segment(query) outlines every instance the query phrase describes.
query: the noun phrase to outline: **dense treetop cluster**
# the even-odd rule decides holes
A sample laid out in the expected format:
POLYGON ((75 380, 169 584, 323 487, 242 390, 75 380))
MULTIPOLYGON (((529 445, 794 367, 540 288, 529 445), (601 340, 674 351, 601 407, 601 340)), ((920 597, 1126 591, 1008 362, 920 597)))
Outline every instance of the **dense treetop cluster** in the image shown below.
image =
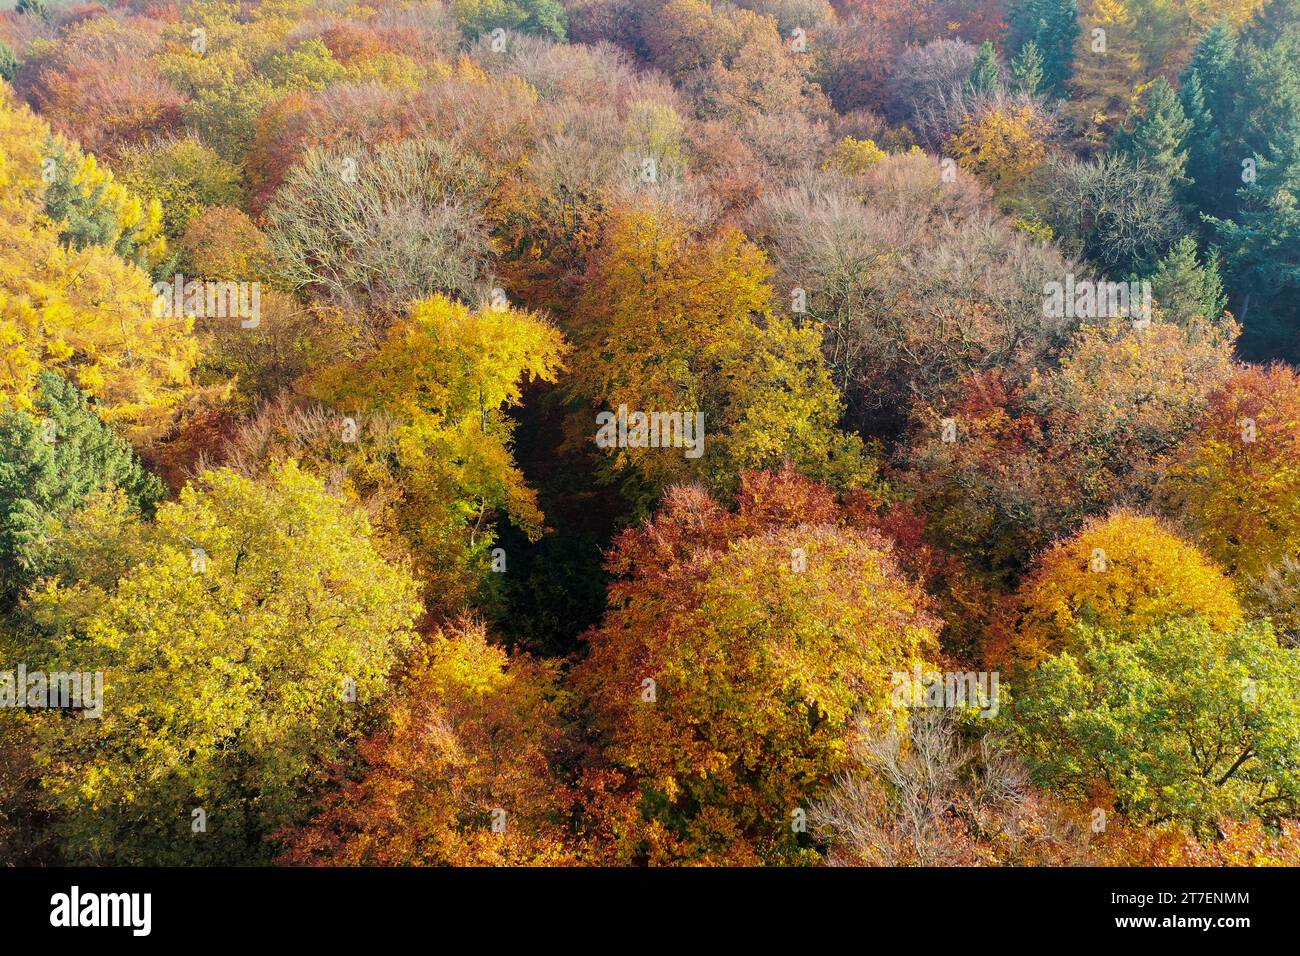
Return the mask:
POLYGON ((103 0, 20 0, 0 28, 0 863, 616 865, 1300 864, 1300 374, 1300 0, 103 0), (35 703, 16 675, 102 674, 102 715, 35 703))

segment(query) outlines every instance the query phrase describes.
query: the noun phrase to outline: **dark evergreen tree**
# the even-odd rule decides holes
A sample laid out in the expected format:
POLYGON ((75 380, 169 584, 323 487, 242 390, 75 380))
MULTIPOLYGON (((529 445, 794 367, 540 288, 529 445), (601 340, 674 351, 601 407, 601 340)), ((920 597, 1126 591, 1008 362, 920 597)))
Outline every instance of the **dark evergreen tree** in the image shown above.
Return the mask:
POLYGON ((99 420, 83 393, 74 385, 53 372, 42 372, 34 408, 30 412, 7 405, 0 406, 0 605, 13 599, 15 592, 42 571, 44 544, 49 521, 84 502, 92 492, 111 486, 121 489, 136 506, 149 509, 165 495, 161 481, 142 466, 130 445, 99 420))
POLYGON ((1257 25, 1246 40, 1237 46, 1230 107, 1219 122, 1224 180, 1231 195, 1206 209, 1205 225, 1224 251, 1230 306, 1245 326, 1240 349, 1250 358, 1300 360, 1300 339, 1297 335, 1300 314, 1300 30, 1286 20, 1286 10, 1272 13, 1269 30, 1257 25))
POLYGON ((1199 41, 1183 78, 1182 104, 1185 114, 1192 124, 1188 137, 1187 175, 1194 182, 1188 197, 1195 211, 1214 216, 1228 215, 1233 208, 1235 191, 1241 183, 1240 148, 1234 143, 1229 127, 1234 110, 1233 95, 1240 83, 1240 77, 1236 68, 1236 40, 1230 25, 1221 19, 1199 41))
POLYGON ((1043 67, 1043 58, 1035 41, 1029 39, 1012 60, 1010 66, 1012 84, 1017 91, 1032 95, 1041 92, 1044 78, 1043 67))
POLYGON ((1188 159, 1187 139, 1192 126, 1176 93, 1164 77, 1159 77, 1146 93, 1141 115, 1131 120, 1131 129, 1119 133, 1114 144, 1118 151, 1164 175, 1175 189, 1181 193, 1191 184, 1186 172, 1188 159))
POLYGON ((1153 295, 1165 319, 1186 327, 1199 318, 1216 321, 1221 318, 1227 303, 1220 274, 1212 252, 1204 264, 1198 261, 1196 240, 1190 236, 1185 236, 1174 245, 1170 251, 1158 264, 1150 277, 1153 295))
POLYGON ((50 17, 50 13, 47 3, 43 0, 18 0, 14 9, 20 15, 25 15, 38 17, 44 21, 48 21, 50 17))
POLYGON ((1241 349, 1248 358, 1282 357, 1294 362, 1300 360, 1300 211, 1300 125, 1293 123, 1257 162, 1257 181, 1239 189, 1240 210, 1233 219, 1210 219, 1224 248, 1233 296, 1232 306, 1245 327, 1241 349))
POLYGON ((1243 33, 1243 38, 1264 47, 1274 46, 1289 35, 1294 36, 1300 29, 1300 0, 1270 0, 1257 13, 1243 33))
POLYGON ((46 187, 45 198, 46 211, 52 220, 62 223, 60 238, 66 243, 80 249, 92 245, 109 245, 117 239, 120 231, 113 207, 101 201, 100 189, 84 195, 77 179, 83 159, 78 150, 60 138, 49 136, 42 151, 47 162, 52 161, 53 178, 46 187))
POLYGON ((1071 75, 1075 44, 1079 32, 1077 0, 1029 0, 1008 13, 1009 27, 1007 48, 1017 50, 1017 56, 1022 55, 1027 44, 1033 42, 1041 59, 1042 78, 1040 88, 1042 92, 1059 97, 1068 96, 1066 84, 1071 75))
POLYGON ((12 48, 5 41, 0 41, 0 78, 9 82, 13 82, 19 67, 19 62, 12 48))
POLYGON ((991 42, 985 41, 979 48, 967 84, 968 91, 975 94, 991 92, 999 87, 1000 66, 996 52, 991 42))

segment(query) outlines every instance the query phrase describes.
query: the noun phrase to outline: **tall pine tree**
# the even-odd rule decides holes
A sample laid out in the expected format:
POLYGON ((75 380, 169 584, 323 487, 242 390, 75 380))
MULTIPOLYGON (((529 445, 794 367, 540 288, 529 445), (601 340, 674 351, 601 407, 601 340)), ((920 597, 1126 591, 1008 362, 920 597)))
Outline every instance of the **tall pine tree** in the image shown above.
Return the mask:
POLYGON ((1164 77, 1158 77, 1145 93, 1142 112, 1133 119, 1131 129, 1120 133, 1114 142, 1117 150, 1135 160, 1145 161, 1148 167, 1159 170, 1181 195, 1191 184, 1186 172, 1188 159, 1187 139, 1192 126, 1175 91, 1164 77))
POLYGON ((0 402, 0 608, 13 598, 16 591, 42 572, 49 521, 82 504, 92 492, 110 486, 120 489, 135 507, 150 508, 165 496, 162 483, 142 466, 130 445, 99 420, 93 406, 75 385, 51 371, 41 373, 34 411, 30 414, 0 402))
POLYGON ((1242 144, 1254 169, 1237 191, 1235 213, 1207 219, 1215 230, 1227 258, 1234 307, 1245 328, 1241 348, 1248 357, 1300 359, 1300 199, 1300 71, 1296 66, 1298 41, 1284 38, 1268 50, 1249 45, 1244 54, 1241 111, 1244 118, 1242 144))
POLYGON ((997 89, 999 85, 1000 64, 992 42, 986 41, 979 47, 967 84, 968 91, 975 94, 990 93, 997 89))
POLYGON ((1186 327, 1201 318, 1216 323, 1222 316, 1227 303, 1220 274, 1212 252, 1204 264, 1198 261, 1196 240, 1190 236, 1184 236, 1157 265, 1150 277, 1153 295, 1164 319, 1186 327))
POLYGON ((1199 213, 1219 217, 1229 215, 1235 204, 1235 192, 1241 184, 1240 148, 1235 148, 1227 125, 1232 121, 1234 89, 1241 83, 1236 68, 1236 38, 1227 20, 1220 20, 1200 40, 1184 75, 1181 98, 1185 114, 1192 124, 1188 139, 1187 174, 1194 184, 1190 192, 1191 203, 1199 213))
POLYGON ((1012 85, 1017 92, 1034 95, 1040 92, 1044 83, 1043 58, 1035 41, 1029 39, 1012 60, 1010 66, 1012 85))
POLYGON ((1028 0, 1009 15, 1008 49, 1016 49, 1021 56, 1027 44, 1033 42, 1041 59, 1042 79, 1040 88, 1043 93, 1062 98, 1067 95, 1067 82, 1071 76, 1076 40, 1079 33, 1077 0, 1028 0))

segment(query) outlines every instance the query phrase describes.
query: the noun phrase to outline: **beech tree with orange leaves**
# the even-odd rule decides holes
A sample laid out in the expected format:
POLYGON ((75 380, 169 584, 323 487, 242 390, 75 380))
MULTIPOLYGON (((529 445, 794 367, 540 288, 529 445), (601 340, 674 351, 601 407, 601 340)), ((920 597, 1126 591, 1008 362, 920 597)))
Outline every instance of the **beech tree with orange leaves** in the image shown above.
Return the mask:
POLYGON ((1194 617, 1221 631, 1231 629, 1242 621, 1243 613, 1233 587, 1221 571, 1192 546, 1165 529, 1158 520, 1122 511, 1089 522, 1078 534, 1049 548, 1022 584, 1014 600, 1014 633, 1005 654, 995 641, 990 650, 994 657, 1018 667, 1033 667, 1048 656, 1077 646, 1080 625, 1101 628, 1114 635, 1135 634, 1167 621, 1194 617))
POLYGON ((1033 556, 1059 538, 1075 533, 1084 520, 1119 506, 1149 508, 1175 450, 1194 436, 1211 391, 1231 375, 1236 326, 1196 325, 1186 329, 1162 320, 1142 329, 1118 320, 1086 325, 1076 332, 1056 367, 1018 384, 1003 371, 966 377, 955 401, 917 406, 910 439, 899 452, 907 467, 901 483, 916 496, 916 503, 929 515, 933 533, 974 563, 1000 575, 1022 571, 1033 556))
POLYGON ((671 488, 660 513, 643 529, 623 532, 608 561, 614 575, 605 622, 586 636, 591 651, 574 674, 608 761, 625 776, 629 799, 640 809, 617 826, 612 855, 620 861, 742 863, 794 861, 812 852, 800 823, 811 800, 848 761, 847 741, 857 721, 887 710, 891 671, 906 671, 934 652, 938 625, 923 592, 899 572, 891 541, 871 529, 855 527, 828 489, 788 471, 744 474, 735 512, 729 511, 698 487, 671 488))
POLYGON ((342 866, 410 865, 560 865, 575 861, 564 827, 571 795, 550 762, 563 734, 553 669, 523 656, 510 656, 490 641, 482 623, 462 619, 428 638, 409 663, 383 729, 360 744, 361 773, 327 796, 312 822, 290 835, 283 863, 342 866))
POLYGON ((1231 571, 1244 575, 1259 575, 1283 561, 1300 556, 1300 377, 1292 368, 1278 364, 1267 368, 1243 367, 1212 396, 1195 441, 1188 443, 1161 488, 1164 511, 1183 520, 1204 549, 1231 571))

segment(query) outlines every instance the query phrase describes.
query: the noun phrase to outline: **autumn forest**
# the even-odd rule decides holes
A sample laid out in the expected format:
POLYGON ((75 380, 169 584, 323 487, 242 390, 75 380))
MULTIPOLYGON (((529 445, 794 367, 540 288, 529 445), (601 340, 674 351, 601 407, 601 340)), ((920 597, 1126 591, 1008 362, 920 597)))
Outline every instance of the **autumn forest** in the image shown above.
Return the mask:
POLYGON ((1300 866, 1300 0, 19 0, 0 14, 0 866, 1300 866))

